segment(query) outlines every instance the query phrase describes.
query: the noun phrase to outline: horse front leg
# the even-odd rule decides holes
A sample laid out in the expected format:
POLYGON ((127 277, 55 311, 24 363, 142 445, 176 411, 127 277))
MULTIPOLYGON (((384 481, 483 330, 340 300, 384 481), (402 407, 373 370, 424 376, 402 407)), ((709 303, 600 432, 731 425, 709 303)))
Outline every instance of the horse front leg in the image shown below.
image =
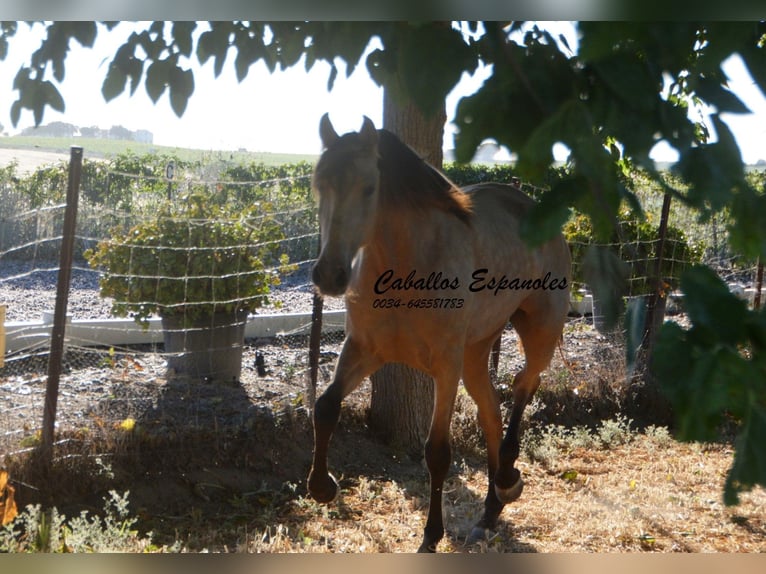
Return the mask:
POLYGON ((336 479, 329 473, 327 459, 329 443, 339 419, 342 400, 355 389, 356 389, 364 378, 380 366, 380 362, 363 350, 353 338, 348 337, 345 341, 336 366, 333 381, 317 400, 314 409, 313 417, 314 439, 313 460, 308 479, 308 492, 319 503, 330 503, 338 496, 339 486, 336 479))
POLYGON ((428 438, 425 444, 425 457, 430 477, 430 497, 428 515, 423 540, 418 552, 426 552, 433 553, 444 534, 442 499, 443 486, 451 462, 450 425, 457 389, 458 377, 436 378, 434 388, 435 395, 433 415, 428 438))

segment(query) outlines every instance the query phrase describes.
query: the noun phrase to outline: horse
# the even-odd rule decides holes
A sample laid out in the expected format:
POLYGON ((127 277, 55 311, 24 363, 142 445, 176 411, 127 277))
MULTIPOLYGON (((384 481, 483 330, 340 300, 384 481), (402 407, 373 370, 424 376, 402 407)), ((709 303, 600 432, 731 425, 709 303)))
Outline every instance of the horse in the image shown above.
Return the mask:
POLYGON ((329 442, 338 422, 343 399, 367 377, 388 362, 404 363, 434 378, 434 407, 424 452, 430 479, 430 499, 420 552, 433 552, 444 535, 442 489, 452 458, 449 429, 460 380, 477 406, 479 424, 486 440, 488 483, 483 515, 471 532, 469 540, 480 540, 495 526, 505 504, 520 498, 524 482, 514 465, 520 451, 520 424, 525 407, 532 398, 562 336, 569 305, 570 252, 562 234, 533 249, 520 238, 520 223, 535 202, 514 186, 486 182, 460 188, 389 131, 377 128, 365 115, 360 131, 338 135, 327 114, 321 118, 319 129, 323 150, 312 174, 312 188, 319 205, 320 253, 310 274, 320 296, 345 296, 346 313, 345 339, 330 384, 316 400, 313 411, 313 459, 307 482, 308 493, 319 503, 331 503, 339 494, 339 482, 329 473, 327 461, 329 442), (488 359, 492 348, 510 320, 521 341, 526 362, 513 380, 513 405, 505 435, 497 391, 490 380, 488 359))

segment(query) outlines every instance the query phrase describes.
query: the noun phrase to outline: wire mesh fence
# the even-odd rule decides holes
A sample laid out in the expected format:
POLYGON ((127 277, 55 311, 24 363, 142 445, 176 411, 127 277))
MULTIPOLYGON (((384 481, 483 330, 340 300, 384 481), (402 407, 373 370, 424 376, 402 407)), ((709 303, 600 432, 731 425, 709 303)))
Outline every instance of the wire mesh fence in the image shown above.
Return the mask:
MULTIPOLYGON (((281 177, 253 178, 250 172, 232 170, 211 174, 201 169, 177 166, 172 176, 97 168, 83 174, 68 306, 67 327, 57 422, 59 429, 113 429, 142 417, 157 425, 166 424, 171 414, 184 424, 219 425, 238 409, 238 424, 247 426, 247 410, 258 404, 281 404, 301 409, 310 390, 309 337, 313 296, 309 270, 319 248, 315 206, 310 190, 310 166, 281 177), (202 342, 208 362, 235 347, 241 356, 241 369, 234 377, 237 385, 200 382, 172 368, 174 356, 188 354, 183 342, 204 325, 194 324, 199 309, 180 298, 168 301, 169 292, 195 298, 199 306, 249 310, 243 338, 227 343, 220 336, 202 342), (119 283, 128 305, 99 293, 119 283), (182 351, 168 350, 167 330, 182 337, 182 351), (161 307, 180 321, 168 329, 157 316, 161 307), (89 264, 100 248, 114 256, 89 264), (124 320, 115 320, 113 311, 125 314, 124 320), (209 398, 204 407, 198 399, 203 393, 209 398), (283 317, 268 324, 266 316, 283 317), (172 409, 167 398, 172 391, 172 409)), ((0 450, 22 450, 37 443, 42 414, 65 204, 56 193, 34 194, 7 176, 0 179, 0 305, 6 306, 4 363, 0 368, 0 450)), ((671 208, 670 232, 664 244, 662 278, 670 292, 677 288, 681 271, 696 260, 711 266, 743 296, 752 298, 757 262, 743 259, 728 248, 726 214, 717 214, 703 224, 679 204, 671 208)), ((628 266, 631 296, 651 289, 652 269, 658 250, 659 202, 646 196, 647 221, 639 222, 627 217, 619 222, 622 235, 609 245, 628 266)), ((318 370, 320 384, 328 382, 344 335, 341 327, 329 321, 321 337, 318 370)), ((576 294, 587 289, 580 270, 582 250, 590 243, 588 229, 574 219, 568 235, 574 256, 573 281, 576 294)), ((325 316, 344 307, 341 300, 325 300, 325 316)), ((574 296, 573 311, 588 312, 574 296)))
MULTIPOLYGON (((272 322, 273 326, 246 330, 247 337, 228 343, 217 334, 203 343, 211 360, 217 360, 233 348, 242 357, 241 380, 253 388, 280 382, 279 396, 301 401, 308 371, 307 340, 313 294, 307 272, 319 246, 315 207, 309 192, 309 174, 259 180, 209 180, 187 172, 173 179, 111 171, 83 179, 75 240, 75 251, 67 314, 68 321, 57 423, 59 427, 119 424, 146 400, 148 384, 175 376, 167 370, 173 359, 188 354, 185 345, 199 327, 190 324, 202 308, 251 310, 246 324, 259 326, 261 316, 290 316, 290 320, 272 322), (99 295, 109 281, 121 282, 130 307, 99 295), (115 254, 108 266, 90 264, 87 254, 101 248, 115 254), (153 314, 162 300, 165 312, 180 321, 167 330, 153 314), (180 351, 168 352, 166 331, 182 338, 180 351), (194 300, 192 305, 167 300, 168 294, 194 300), (167 225, 173 226, 176 242, 167 236, 167 225), (113 310, 127 315, 122 321, 114 319, 113 310), (193 214, 188 207, 196 202, 201 208, 193 214), (120 387, 121 401, 112 398, 120 387), (147 318, 142 325, 135 318, 147 318)), ((0 220, 0 304, 6 305, 4 365, 0 368, 0 445, 35 443, 43 414, 46 376, 65 208, 65 202, 39 202, 10 178, 2 180, 0 220)), ((331 346, 341 342, 343 332, 329 331, 323 341, 331 346)))

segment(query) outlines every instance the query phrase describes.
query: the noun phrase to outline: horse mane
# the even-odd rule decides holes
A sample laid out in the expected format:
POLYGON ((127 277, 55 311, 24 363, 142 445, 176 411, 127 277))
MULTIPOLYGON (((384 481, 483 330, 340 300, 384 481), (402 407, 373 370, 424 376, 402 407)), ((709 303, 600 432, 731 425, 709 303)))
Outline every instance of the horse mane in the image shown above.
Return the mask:
MULTIPOLYGON (((381 206, 394 209, 407 208, 417 210, 436 208, 452 214, 465 223, 469 224, 472 212, 470 197, 438 170, 426 162, 413 150, 387 129, 378 130, 378 167, 380 175, 380 192, 381 206)), ((322 155, 315 169, 315 178, 342 173, 350 163, 354 156, 369 153, 359 140, 359 134, 351 132, 339 137, 322 155)))
POLYGON ((472 209, 470 197, 438 170, 423 160, 416 152, 388 130, 380 129, 378 133, 378 144, 381 199, 384 205, 395 207, 408 207, 413 209, 436 208, 452 214, 466 224, 470 223, 472 209))

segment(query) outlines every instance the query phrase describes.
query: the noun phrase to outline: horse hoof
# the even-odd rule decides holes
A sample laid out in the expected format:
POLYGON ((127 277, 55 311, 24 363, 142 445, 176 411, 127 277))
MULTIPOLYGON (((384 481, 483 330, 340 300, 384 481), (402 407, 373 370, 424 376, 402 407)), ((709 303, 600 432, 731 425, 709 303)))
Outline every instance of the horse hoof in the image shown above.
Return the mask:
POLYGON ((321 477, 317 477, 313 473, 309 475, 308 484, 308 490, 313 499, 317 502, 324 504, 328 504, 334 502, 337 498, 339 494, 339 486, 335 477, 328 473, 321 477))
POLYGON ((515 501, 521 496, 524 484, 520 474, 519 475, 516 482, 510 488, 503 488, 496 484, 495 485, 495 492, 498 498, 504 505, 515 501))
POLYGON ((436 544, 434 543, 429 543, 423 542, 425 543, 422 543, 417 552, 418 553, 436 553, 436 544))

